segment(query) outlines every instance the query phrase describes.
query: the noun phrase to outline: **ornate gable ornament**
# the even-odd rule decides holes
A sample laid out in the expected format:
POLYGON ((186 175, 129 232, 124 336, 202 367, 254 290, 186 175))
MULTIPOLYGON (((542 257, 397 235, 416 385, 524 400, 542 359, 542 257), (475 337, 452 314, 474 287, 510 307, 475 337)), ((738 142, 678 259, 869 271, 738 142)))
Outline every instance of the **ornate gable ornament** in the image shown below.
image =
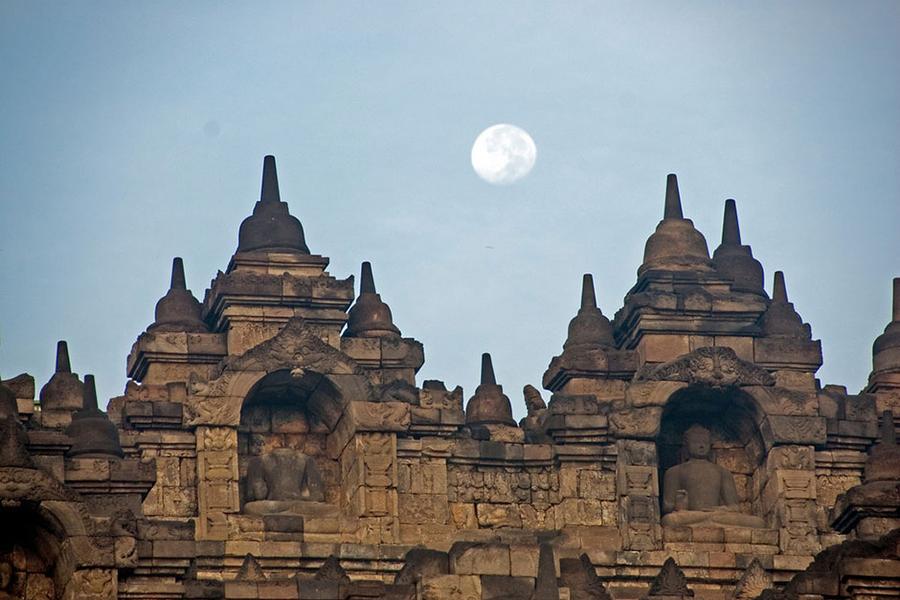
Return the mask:
POLYGON ((322 374, 348 375, 353 374, 362 375, 363 371, 353 360, 325 342, 306 326, 305 321, 299 317, 293 317, 279 333, 272 338, 258 345, 239 356, 226 358, 224 362, 224 371, 265 371, 270 372, 285 368, 309 370, 322 374))
POLYGON ((188 397, 185 403, 185 423, 191 425, 236 425, 239 420, 242 402, 254 384, 265 374, 285 370, 290 372, 292 377, 301 378, 307 371, 325 376, 336 386, 343 397, 348 399, 367 400, 373 396, 373 390, 361 367, 350 358, 320 339, 316 333, 307 327, 303 319, 296 317, 289 321, 278 334, 241 355, 225 359, 218 377, 210 381, 204 381, 195 375, 191 376, 188 383, 188 397))
POLYGON ((39 503, 43 501, 63 501, 80 502, 81 499, 77 493, 66 488, 56 479, 40 469, 24 467, 6 466, 0 468, 0 503, 4 506, 17 506, 23 503, 39 503))
POLYGON ((674 381, 692 384, 703 384, 715 387, 750 386, 775 386, 775 380, 767 370, 747 361, 740 359, 732 349, 727 347, 703 347, 669 362, 657 365, 645 365, 635 376, 635 381, 674 381))
POLYGON ((682 598, 694 596, 694 592, 688 588, 686 577, 673 558, 669 557, 664 563, 660 571, 651 583, 650 590, 647 597, 651 598, 656 597, 678 597, 682 598))

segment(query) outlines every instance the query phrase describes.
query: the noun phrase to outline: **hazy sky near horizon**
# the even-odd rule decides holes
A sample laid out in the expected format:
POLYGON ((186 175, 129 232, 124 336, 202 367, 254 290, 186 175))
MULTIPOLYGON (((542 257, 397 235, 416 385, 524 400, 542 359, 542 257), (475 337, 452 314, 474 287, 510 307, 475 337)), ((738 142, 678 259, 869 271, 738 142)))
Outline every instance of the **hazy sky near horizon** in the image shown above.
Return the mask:
POLYGON ((474 392, 482 352, 488 350, 518 418, 524 415, 521 387, 539 383, 550 358, 559 353, 578 303, 582 273, 594 273, 600 307, 611 318, 635 281, 645 242, 662 216, 666 173, 678 173, 685 213, 705 235, 711 252, 719 242, 724 199, 736 198, 743 238, 766 269, 767 290, 775 270, 785 270, 789 296, 824 348, 820 379, 859 391, 871 367, 871 343, 889 321, 891 278, 900 275, 900 2, 689 2, 19 2, 0 2, 0 223, 0 373, 5 379, 27 370, 41 387, 51 375, 56 340, 68 339, 75 372, 96 374, 102 402, 125 389, 125 357, 138 334, 152 321, 155 301, 167 291, 172 256, 185 260, 188 285, 198 298, 236 248, 238 227, 258 198, 263 154, 277 156, 282 198, 303 224, 311 251, 331 258, 329 272, 340 279, 359 272, 360 261, 372 260, 376 284, 402 332, 425 343, 426 360, 418 381, 433 377, 474 392), (470 146, 483 128, 502 121, 527 129, 538 146, 537 164, 530 176, 508 187, 490 186, 475 175, 469 163, 470 146))

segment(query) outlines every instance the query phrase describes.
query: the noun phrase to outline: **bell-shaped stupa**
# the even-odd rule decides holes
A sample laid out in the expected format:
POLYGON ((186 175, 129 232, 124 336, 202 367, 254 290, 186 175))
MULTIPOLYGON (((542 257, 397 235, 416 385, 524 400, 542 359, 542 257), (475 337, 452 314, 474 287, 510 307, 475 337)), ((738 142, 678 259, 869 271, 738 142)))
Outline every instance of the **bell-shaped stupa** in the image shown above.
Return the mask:
POLYGON ((261 251, 283 251, 309 254, 309 250, 305 242, 303 229, 299 220, 290 214, 286 203, 281 202, 275 160, 274 156, 266 155, 264 161, 262 183, 260 200, 256 203, 252 215, 243 221, 239 230, 238 252, 261 251))
POLYGON ((393 323, 390 307, 384 302, 376 291, 371 265, 368 261, 362 263, 360 283, 360 293, 348 314, 347 328, 343 336, 348 337, 400 337, 401 332, 393 323))

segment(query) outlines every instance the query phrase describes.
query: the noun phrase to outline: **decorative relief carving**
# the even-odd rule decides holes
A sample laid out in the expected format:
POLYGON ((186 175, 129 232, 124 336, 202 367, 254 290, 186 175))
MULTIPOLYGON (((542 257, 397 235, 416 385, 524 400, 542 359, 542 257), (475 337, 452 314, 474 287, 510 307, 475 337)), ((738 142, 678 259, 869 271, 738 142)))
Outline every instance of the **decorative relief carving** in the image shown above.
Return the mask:
POLYGON ((760 596, 761 593, 773 586, 773 578, 762 566, 758 559, 754 558, 738 582, 733 595, 733 600, 753 600, 760 596))
POLYGON ((673 361, 655 366, 647 365, 635 375, 635 381, 649 381, 660 380, 685 382, 690 384, 701 383, 715 387, 738 386, 772 386, 776 382, 768 371, 738 357, 732 348, 725 347, 703 347, 673 361))
POLYGON ((226 372, 259 371, 269 372, 290 366, 323 374, 352 374, 363 375, 361 368, 348 357, 333 347, 327 344, 314 332, 307 327, 303 319, 296 317, 289 321, 276 336, 258 345, 239 356, 225 359, 224 368, 226 372))
POLYGON ((236 430, 230 427, 203 427, 198 429, 198 450, 219 451, 230 450, 237 447, 237 434, 236 430))

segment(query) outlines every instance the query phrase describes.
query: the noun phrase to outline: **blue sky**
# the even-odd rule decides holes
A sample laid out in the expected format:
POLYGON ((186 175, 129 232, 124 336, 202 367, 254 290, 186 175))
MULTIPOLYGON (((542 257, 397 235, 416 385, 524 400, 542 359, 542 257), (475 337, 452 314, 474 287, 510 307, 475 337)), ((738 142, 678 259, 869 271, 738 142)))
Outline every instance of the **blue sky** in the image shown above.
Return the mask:
POLYGON ((330 273, 342 279, 372 260, 377 285, 403 333, 425 343, 426 364, 419 375, 475 390, 482 351, 492 351, 496 375, 522 416, 522 384, 536 384, 565 339, 567 323, 577 310, 582 272, 594 273, 600 306, 610 318, 635 280, 645 241, 661 217, 666 173, 678 173, 686 216, 706 235, 711 251, 719 241, 724 199, 736 198, 744 238, 766 269, 767 287, 775 270, 785 270, 789 296, 824 347, 823 381, 861 389, 871 367, 871 343, 889 319, 891 278, 900 275, 900 75, 900 2, 445 2, 441 3, 15 2, 0 3, 0 220, 4 225, 0 251, 0 373, 6 378, 27 370, 42 386, 51 373, 56 339, 68 339, 75 371, 96 374, 102 399, 124 390, 126 355, 167 287, 172 256, 184 256, 189 287, 199 297, 236 248, 238 226, 257 200, 263 154, 277 155, 282 198, 303 223, 311 251, 331 257, 330 273), (494 188, 476 177, 468 161, 471 144, 482 129, 500 121, 526 128, 539 147, 533 173, 515 185, 494 188))

